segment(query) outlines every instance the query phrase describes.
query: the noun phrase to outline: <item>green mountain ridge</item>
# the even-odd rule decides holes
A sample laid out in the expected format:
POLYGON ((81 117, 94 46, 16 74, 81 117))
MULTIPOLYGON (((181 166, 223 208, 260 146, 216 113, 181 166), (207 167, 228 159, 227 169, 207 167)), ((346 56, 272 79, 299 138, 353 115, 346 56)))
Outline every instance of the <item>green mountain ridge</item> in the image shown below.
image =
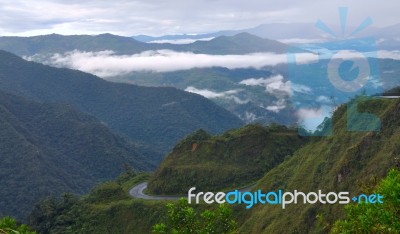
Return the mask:
POLYGON ((203 130, 199 130, 178 143, 169 155, 165 158, 149 181, 148 187, 149 191, 157 194, 185 194, 193 186, 202 191, 214 191, 229 188, 237 188, 252 183, 261 177, 268 171, 280 163, 286 158, 290 157, 293 152, 304 144, 308 139, 299 137, 296 129, 290 129, 286 127, 273 125, 266 127, 259 125, 249 125, 242 128, 229 131, 217 136, 211 136, 203 130))
POLYGON ((186 52, 213 54, 243 54, 264 52, 277 53, 285 53, 288 46, 277 41, 265 39, 246 33, 242 33, 232 36, 223 36, 215 38, 209 41, 200 41, 189 44, 182 44, 184 45, 164 43, 164 44, 139 42, 132 38, 108 34, 102 34, 93 36, 89 35, 80 35, 66 36, 55 34, 30 37, 0 37, 0 49, 14 53, 20 56, 30 56, 38 54, 44 55, 48 54, 63 53, 75 50, 95 52, 102 51, 111 50, 118 54, 134 54, 150 50, 163 50, 163 49, 186 52))
POLYGON ((217 37, 209 41, 197 41, 191 44, 178 46, 178 51, 191 51, 195 53, 216 54, 240 54, 259 53, 266 52, 273 53, 282 54, 286 53, 289 46, 283 43, 274 40, 264 39, 253 35, 248 33, 240 33, 233 36, 223 36, 217 37))
MULTIPOLYGON (((286 191, 298 190, 304 192, 314 192, 320 190, 327 192, 333 191, 337 192, 348 191, 353 196, 362 193, 365 186, 384 177, 390 168, 394 168, 399 165, 400 146, 399 142, 400 136, 400 122, 398 118, 400 114, 400 100, 380 99, 370 100, 356 99, 351 102, 358 102, 358 112, 374 114, 380 118, 381 124, 380 132, 352 132, 347 130, 348 124, 362 126, 368 124, 364 119, 349 123, 346 105, 342 105, 333 115, 333 136, 316 138, 294 153, 293 157, 285 161, 266 174, 258 183, 255 189, 260 189, 264 191, 275 191, 279 189, 286 191)), ((249 211, 248 218, 240 229, 241 233, 319 233, 329 231, 335 220, 343 218, 344 212, 344 205, 299 204, 297 205, 288 205, 284 211, 280 206, 257 205, 249 211), (317 216, 325 217, 325 229, 317 222, 317 216)))
POLYGON ((97 183, 114 178, 122 172, 124 167, 130 167, 140 171, 146 171, 154 168, 156 159, 149 158, 144 155, 139 147, 126 139, 113 134, 106 126, 93 117, 76 111, 71 106, 59 104, 49 104, 31 101, 12 95, 0 92, 0 127, 1 131, 0 142, 0 183, 2 188, 0 192, 0 216, 9 215, 17 216, 20 220, 25 219, 34 203, 40 199, 51 194, 60 194, 64 192, 84 193, 97 183))
POLYGON ((63 53, 74 50, 89 51, 97 51, 112 50, 121 53, 139 53, 152 48, 145 43, 139 42, 131 38, 122 37, 109 34, 101 34, 96 36, 84 35, 79 35, 65 36, 57 34, 51 34, 49 35, 26 37, 0 37, 0 48, 20 56, 29 56, 37 54, 46 54, 63 53))
POLYGON ((145 145, 158 155, 154 156, 160 160, 163 156, 178 140, 197 129, 202 128, 213 133, 222 132, 229 129, 241 126, 242 122, 237 117, 203 97, 199 95, 189 93, 173 88, 142 87, 133 85, 108 82, 89 74, 74 70, 55 68, 33 62, 29 62, 7 52, 0 51, 0 89, 21 96, 38 101, 64 103, 72 105, 80 111, 91 115, 103 122, 111 129, 130 138, 135 141, 145 145))

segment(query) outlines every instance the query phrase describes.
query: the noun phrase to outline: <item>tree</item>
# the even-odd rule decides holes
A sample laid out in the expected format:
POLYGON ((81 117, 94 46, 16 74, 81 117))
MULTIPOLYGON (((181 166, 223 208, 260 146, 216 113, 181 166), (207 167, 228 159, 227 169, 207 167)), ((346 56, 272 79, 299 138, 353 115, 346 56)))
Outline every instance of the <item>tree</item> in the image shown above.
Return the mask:
POLYGON ((383 195, 383 203, 378 203, 374 204, 368 203, 360 203, 356 205, 346 205, 346 217, 344 220, 336 221, 332 229, 332 233, 400 233, 400 170, 393 169, 388 173, 387 177, 382 180, 374 192, 383 195))
POLYGON ((23 225, 18 225, 14 218, 8 217, 3 217, 5 218, 0 219, 0 234, 36 234, 36 232, 30 230, 27 225, 21 224, 23 225))
POLYGON ((181 198, 177 204, 171 203, 167 204, 167 213, 168 219, 167 223, 160 223, 153 226, 153 233, 160 234, 166 234, 170 233, 177 234, 201 234, 210 233, 208 234, 216 233, 220 234, 229 233, 235 233, 236 229, 236 223, 232 217, 232 210, 225 205, 221 205, 215 210, 206 210, 199 214, 191 207, 188 204, 187 199, 181 198))
POLYGON ((34 208, 28 218, 30 227, 31 226, 40 233, 47 233, 51 230, 56 230, 65 226, 71 226, 72 224, 77 222, 77 215, 73 212, 69 212, 74 207, 80 208, 81 204, 77 196, 69 193, 64 193, 59 200, 53 196, 48 197, 44 199, 35 205, 34 208))

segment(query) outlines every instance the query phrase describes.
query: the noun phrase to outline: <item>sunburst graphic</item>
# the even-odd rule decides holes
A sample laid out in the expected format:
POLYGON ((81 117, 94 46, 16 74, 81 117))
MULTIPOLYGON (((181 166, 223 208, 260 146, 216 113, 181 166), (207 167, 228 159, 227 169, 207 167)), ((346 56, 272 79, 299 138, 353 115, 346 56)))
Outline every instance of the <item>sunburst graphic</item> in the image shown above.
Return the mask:
POLYGON ((315 25, 316 27, 332 36, 334 38, 339 38, 350 37, 355 35, 374 23, 371 17, 367 17, 354 31, 349 34, 346 34, 346 30, 348 11, 348 7, 339 7, 338 11, 340 19, 341 31, 341 35, 340 37, 329 27, 325 24, 322 20, 318 19, 315 25))

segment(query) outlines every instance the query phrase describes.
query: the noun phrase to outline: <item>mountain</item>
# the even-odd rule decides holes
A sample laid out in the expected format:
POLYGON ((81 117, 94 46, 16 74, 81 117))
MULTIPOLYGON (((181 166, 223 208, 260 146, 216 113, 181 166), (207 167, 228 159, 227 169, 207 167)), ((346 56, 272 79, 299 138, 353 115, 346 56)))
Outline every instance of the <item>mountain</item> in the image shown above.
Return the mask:
MULTIPOLYGON (((376 132, 360 132, 347 130, 347 126, 365 126, 370 124, 367 118, 349 122, 346 105, 342 106, 336 110, 333 116, 333 136, 316 138, 294 153, 292 157, 265 174, 254 190, 260 189, 264 191, 276 191, 280 189, 287 191, 317 192, 321 190, 327 193, 332 191, 337 192, 348 191, 351 197, 365 192, 365 188, 384 177, 390 168, 395 168, 399 165, 400 147, 399 141, 400 137, 400 101, 396 99, 386 99, 364 100, 352 100, 358 102, 358 112, 374 114, 380 118, 381 124, 380 130, 376 132)), ((267 205, 257 205, 250 210, 248 218, 242 226, 241 231, 249 233, 315 233, 328 232, 334 221, 344 216, 344 206, 339 204, 325 205, 318 204, 305 204, 289 205, 283 210, 281 206, 267 205), (317 220, 317 216, 324 217, 323 225, 317 220)))
MULTIPOLYGON (((347 130, 347 105, 340 106, 333 115, 333 135, 325 137, 314 137, 275 167, 265 173, 259 180, 253 191, 260 189, 264 192, 281 190, 288 191, 317 192, 320 188, 324 193, 331 192, 349 191, 351 196, 362 193, 371 194, 371 188, 382 182, 387 186, 386 192, 398 201, 391 206, 397 206, 399 198, 385 181, 380 182, 390 168, 400 167, 400 121, 398 117, 400 113, 400 101, 393 99, 381 99, 365 100, 359 99, 359 111, 376 114, 381 119, 381 130, 377 132, 356 132, 347 130)), ((76 232, 84 230, 89 233, 113 232, 118 233, 150 233, 153 225, 165 221, 168 211, 164 206, 171 201, 135 199, 128 197, 127 192, 136 184, 148 180, 147 175, 139 175, 135 177, 123 177, 96 187, 89 194, 78 199, 67 197, 58 200, 50 199, 38 204, 32 214, 30 225, 39 230, 63 233, 67 231, 76 232)), ((245 204, 229 206, 239 226, 239 233, 329 233, 335 221, 344 217, 345 206, 337 204, 333 205, 323 204, 304 205, 300 203, 287 205, 284 210, 278 205, 257 204, 250 209, 245 209, 245 204)), ((203 131, 199 131, 177 145, 177 149, 186 150, 187 154, 181 154, 182 158, 175 156, 179 163, 172 166, 178 168, 181 163, 183 170, 188 161, 200 161, 199 165, 205 165, 201 154, 188 157, 193 147, 189 140, 199 142, 193 154, 200 149, 204 150, 212 146, 216 149, 239 149, 255 145, 245 133, 247 131, 261 132, 267 129, 257 126, 249 126, 231 132, 239 134, 232 137, 232 144, 222 148, 215 142, 219 136, 211 137, 203 131)), ((209 204, 191 205, 194 212, 217 207, 209 204)), ((203 183, 213 186, 210 182, 220 180, 207 174, 203 183)), ((204 157, 211 158, 212 165, 219 161, 211 154, 204 154, 204 157)), ((193 178, 192 171, 186 171, 180 178, 193 178)), ((349 123, 363 126, 368 123, 362 120, 349 123)), ((361 216, 351 216, 352 220, 362 216, 366 210, 360 210, 361 216)), ((281 148, 281 144, 273 149, 277 153, 281 148)), ((385 206, 376 206, 381 211, 385 211, 385 206)), ((273 139, 266 144, 274 145, 273 139)), ((380 215, 379 219, 388 217, 380 215)), ((255 133, 252 139, 257 140, 255 133)), ((282 149, 288 148, 284 144, 282 149)), ((393 221, 398 223, 398 219, 393 221)))
MULTIPOLYGON (((169 35, 157 36, 139 35, 131 37, 138 41, 147 42, 168 40, 191 39, 198 39, 225 36, 232 36, 241 33, 248 33, 263 38, 267 38, 275 40, 290 41, 293 43, 300 42, 298 43, 311 42, 314 40, 326 40, 331 38, 323 31, 316 27, 314 23, 269 23, 263 24, 254 27, 236 30, 226 30, 200 34, 187 34, 169 35), (299 41, 303 40, 303 42, 299 41)), ((392 39, 396 38, 400 31, 400 24, 382 27, 369 27, 358 33, 357 36, 362 37, 366 37, 370 36, 378 38, 392 39)), ((353 25, 346 25, 346 33, 349 34, 354 31, 357 27, 353 25)), ((341 32, 340 25, 327 25, 335 32, 341 32)))
POLYGON ((252 35, 248 33, 240 33, 233 36, 223 36, 217 37, 209 41, 197 41, 193 43, 185 45, 178 45, 179 50, 186 51, 190 51, 196 53, 215 54, 219 55, 232 54, 238 54, 259 53, 266 52, 283 54, 282 53, 287 53, 288 45, 273 40, 265 39, 252 35))
POLYGON ((109 34, 103 34, 94 36, 86 35, 65 36, 56 34, 30 37, 0 37, 0 49, 5 50, 20 56, 47 55, 52 55, 58 53, 66 53, 74 50, 90 52, 108 51, 111 50, 118 54, 135 54, 150 50, 162 50, 164 49, 178 51, 211 54, 245 54, 259 52, 268 52, 285 53, 287 46, 284 44, 276 41, 260 38, 247 33, 241 33, 233 36, 223 36, 215 38, 209 41, 199 41, 189 44, 177 45, 166 43, 162 44, 156 43, 146 43, 137 41, 133 38, 120 36, 109 34))
POLYGON ((80 111, 93 115, 113 130, 128 137, 136 142, 143 143, 159 153, 154 158, 162 159, 162 154, 167 152, 178 140, 197 129, 202 128, 213 133, 221 132, 228 129, 241 126, 242 122, 235 116, 229 112, 219 107, 207 99, 198 95, 189 93, 173 88, 155 88, 108 82, 95 76, 78 71, 55 68, 32 62, 29 62, 7 52, 0 51, 0 89, 22 96, 39 101, 65 103, 72 105, 80 111))
POLYGON ((148 188, 150 192, 158 194, 185 194, 191 187, 196 186, 196 189, 203 191, 214 191, 229 188, 237 188, 253 182, 260 178, 268 171, 292 155, 295 150, 299 148, 305 143, 307 139, 299 137, 296 129, 290 129, 283 126, 272 125, 268 127, 263 127, 260 125, 249 125, 240 129, 233 130, 217 136, 211 136, 203 130, 199 130, 186 138, 176 145, 172 152, 167 156, 149 180, 148 188))
POLYGON ((165 40, 192 39, 210 38, 214 37, 227 36, 231 36, 242 33, 249 33, 262 38, 267 38, 277 40, 284 39, 303 38, 314 39, 323 37, 323 32, 310 23, 274 23, 270 24, 262 24, 255 27, 237 30, 226 30, 208 33, 200 34, 189 35, 185 34, 181 35, 167 35, 155 37, 144 35, 133 36, 132 38, 139 41, 146 42, 165 40))
MULTIPOLYGON (((168 35, 158 36, 140 35, 132 36, 132 38, 138 41, 149 43, 153 43, 156 41, 172 41, 186 39, 197 40, 205 38, 212 38, 220 36, 227 36, 229 35, 217 32, 215 33, 195 34, 184 34, 168 35)), ((236 34, 230 34, 229 36, 232 36, 236 34)))
MULTIPOLYGON (((262 24, 255 27, 237 30, 227 30, 201 34, 184 34, 157 36, 155 37, 144 35, 133 36, 134 39, 142 42, 150 43, 154 41, 162 41, 174 43, 175 40, 199 40, 207 38, 212 38, 224 36, 232 36, 241 33, 248 33, 261 38, 266 38, 293 45, 306 44, 314 44, 322 42, 327 42, 331 41, 335 43, 337 42, 335 38, 318 28, 312 23, 273 23, 269 24, 262 24)), ((400 46, 399 36, 400 30, 400 24, 393 25, 384 27, 378 27, 370 26, 354 35, 350 35, 356 30, 357 26, 351 25, 347 25, 345 31, 345 36, 361 38, 375 38, 377 43, 377 50, 392 50, 396 51, 400 46)), ((337 35, 341 35, 341 30, 340 25, 327 25, 337 35)))
POLYGON ((0 183, 2 187, 0 191, 0 216, 9 215, 17 216, 20 220, 25 218, 35 202, 42 198, 51 194, 60 194, 67 191, 81 194, 86 192, 97 183, 114 178, 122 172, 124 167, 131 167, 136 170, 143 171, 154 169, 154 160, 144 156, 139 147, 126 139, 114 134, 102 123, 93 117, 79 112, 69 105, 36 102, 12 95, 0 92, 0 183))
MULTIPOLYGON (((147 43, 139 42, 133 39, 109 34, 104 34, 95 36, 81 35, 73 36, 49 35, 23 38, 13 37, 0 37, 0 49, 4 49, 22 56, 27 56, 30 60, 50 65, 59 66, 52 58, 57 53, 61 54, 76 50, 89 52, 95 52, 111 50, 118 54, 130 55, 144 51, 166 49, 176 51, 220 55, 258 53, 286 53, 288 46, 276 41, 260 38, 247 33, 241 33, 236 35, 217 37, 209 41, 198 41, 191 44, 181 45, 147 43)), ((179 71, 166 73, 144 72, 136 72, 127 74, 120 77, 107 77, 108 80, 149 86, 170 86, 184 90, 189 87, 204 88, 216 92, 223 92, 225 88, 231 88, 241 90, 242 99, 236 99, 216 98, 212 100, 220 106, 233 113, 243 121, 249 123, 253 122, 266 123, 277 122, 281 124, 293 124, 296 118, 289 109, 284 109, 283 104, 278 105, 280 109, 276 110, 276 102, 283 102, 270 95, 265 95, 262 87, 244 87, 244 85, 239 85, 234 81, 241 82, 237 79, 238 75, 243 79, 266 77, 273 73, 269 70, 260 72, 253 68, 226 70, 220 72, 221 68, 206 68, 204 69, 190 69, 195 72, 179 71), (196 85, 200 83, 214 85, 196 85), (271 107, 275 109, 270 111, 271 107)))
MULTIPOLYGON (((158 73, 150 72, 136 72, 118 77, 108 78, 113 81, 128 83, 145 86, 161 87, 170 86, 196 93, 201 94, 213 101, 217 104, 233 113, 246 123, 253 123, 255 122, 264 124, 275 123, 290 125, 296 123, 297 118, 294 114, 295 112, 288 103, 290 98, 287 96, 278 95, 267 90, 268 85, 272 87, 275 83, 278 85, 285 85, 289 81, 282 77, 282 80, 269 79, 277 75, 275 69, 271 68, 256 69, 252 68, 235 69, 231 69, 220 67, 213 67, 211 68, 196 68, 188 70, 158 73), (266 84, 252 85, 245 85, 243 82, 250 79, 270 80, 270 84, 266 84), (281 107, 278 110, 272 109, 277 106, 281 107)), ((279 70, 279 74, 287 71, 279 70)))
POLYGON ((0 37, 0 49, 8 51, 21 56, 29 56, 37 54, 44 54, 65 53, 73 50, 88 51, 96 52, 97 51, 112 50, 118 53, 138 53, 153 48, 145 43, 139 42, 131 38, 123 37, 110 34, 103 34, 94 36, 86 35, 80 35, 66 36, 55 34, 38 36, 28 37, 0 37))

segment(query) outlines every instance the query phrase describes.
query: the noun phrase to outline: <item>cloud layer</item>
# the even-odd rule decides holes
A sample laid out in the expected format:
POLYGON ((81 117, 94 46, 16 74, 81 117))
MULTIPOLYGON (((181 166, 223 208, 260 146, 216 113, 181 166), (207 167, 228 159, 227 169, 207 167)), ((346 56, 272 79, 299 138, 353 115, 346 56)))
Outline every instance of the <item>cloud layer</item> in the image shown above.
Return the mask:
POLYGON ((243 100, 236 96, 238 95, 235 95, 242 91, 240 90, 230 90, 222 92, 217 92, 206 89, 198 89, 194 87, 190 86, 185 89, 185 91, 198 94, 205 97, 209 99, 221 98, 224 99, 233 100, 235 103, 240 104, 244 104, 248 102, 248 100, 243 100))
POLYGON ((257 78, 259 79, 252 78, 244 80, 243 80, 238 84, 241 84, 249 86, 261 86, 265 87, 267 93, 271 94, 277 97, 280 97, 289 96, 292 92, 309 93, 311 92, 311 88, 307 86, 293 83, 290 81, 285 81, 283 76, 281 75, 277 75, 267 78, 257 78))
POLYGON ((208 37, 208 38, 190 39, 185 39, 167 40, 156 40, 148 42, 150 43, 158 43, 158 44, 162 43, 179 44, 188 44, 193 43, 197 41, 209 41, 215 38, 213 37, 208 37))
MULTIPOLYGON (((117 55, 113 51, 85 52, 76 50, 62 54, 56 54, 48 56, 38 55, 27 57, 25 59, 39 62, 58 67, 64 67, 79 70, 97 75, 104 78, 114 76, 123 75, 132 72, 139 71, 168 72, 180 70, 186 70, 194 68, 224 67, 229 69, 244 68, 252 68, 259 69, 265 66, 273 66, 287 63, 288 59, 287 54, 258 53, 243 55, 219 55, 197 54, 186 52, 179 52, 168 50, 146 51, 139 54, 127 55, 117 55)), ((319 58, 331 58, 327 55, 323 54, 318 55, 311 53, 298 53, 296 56, 296 63, 300 64, 317 62, 319 58)), ((400 51, 377 51, 379 52, 364 53, 363 55, 373 57, 378 54, 378 58, 390 58, 400 60, 400 51)), ((348 51, 341 51, 339 58, 346 59, 357 58, 361 58, 361 54, 356 52, 348 51)), ((241 84, 252 85, 251 81, 259 85, 264 85, 272 80, 254 79, 250 79, 241 84)), ((291 87, 293 88, 304 89, 304 87, 291 87)))
MULTIPOLYGON (((42 58, 35 56, 25 58, 29 60, 39 61, 49 65, 60 67, 65 67, 79 70, 97 75, 101 77, 108 77, 126 74, 131 72, 138 71, 170 72, 180 70, 186 70, 194 68, 225 67, 230 69, 241 68, 248 68, 250 67, 258 69, 268 65, 273 66, 287 62, 287 54, 258 53, 245 55, 218 55, 196 54, 185 52, 178 52, 167 50, 160 50, 158 51, 147 51, 139 54, 127 55, 116 55, 113 51, 90 52, 73 51, 63 54, 55 54, 47 58, 42 58)), ((316 57, 311 54, 303 54, 302 61, 311 61, 316 57)))

